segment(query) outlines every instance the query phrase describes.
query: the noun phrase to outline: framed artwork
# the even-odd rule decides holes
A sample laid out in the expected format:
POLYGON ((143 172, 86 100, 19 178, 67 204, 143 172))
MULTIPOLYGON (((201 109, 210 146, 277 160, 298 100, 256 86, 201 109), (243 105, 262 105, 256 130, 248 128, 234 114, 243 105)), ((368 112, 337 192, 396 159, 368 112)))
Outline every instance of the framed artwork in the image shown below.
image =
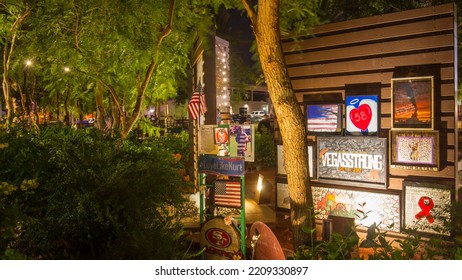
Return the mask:
POLYGON ((390 152, 391 154, 390 159, 392 168, 434 171, 438 171, 440 167, 439 152, 439 131, 390 131, 390 152))
POLYGON ((392 102, 392 129, 396 130, 400 129, 405 130, 415 129, 432 130, 434 126, 433 120, 434 114, 434 83, 433 76, 429 76, 425 77, 419 77, 397 78, 391 80, 392 102))
POLYGON ((342 104, 315 104, 313 105, 306 105, 306 116, 307 130, 308 134, 318 135, 327 134, 342 134, 342 104))
MULTIPOLYGON (((315 180, 317 175, 317 171, 316 150, 316 146, 315 142, 309 140, 307 148, 308 156, 308 161, 309 175, 311 180, 315 180)), ((283 146, 284 145, 281 144, 277 145, 277 174, 279 175, 286 176, 287 174, 285 167, 284 158, 284 153, 283 146)))
POLYGON ((387 169, 388 165, 387 154, 387 139, 374 137, 357 137, 327 136, 325 137, 317 137, 317 178, 319 182, 331 183, 339 185, 351 186, 352 184, 357 187, 387 189, 387 169))
POLYGON ((244 157, 245 162, 254 162, 255 156, 255 147, 254 128, 254 124, 247 124, 243 125, 230 125, 229 143, 230 157, 244 157))
POLYGON ((283 149, 283 145, 282 144, 278 144, 280 145, 277 145, 277 174, 280 175, 287 175, 286 168, 285 170, 285 165, 283 149))
POLYGON ((403 181, 404 205, 404 227, 427 233, 446 235, 451 235, 443 226, 445 221, 450 219, 450 213, 446 207, 449 207, 453 199, 454 194, 452 186, 439 183, 410 181, 403 181))
POLYGON ((215 144, 219 145, 224 144, 229 144, 229 128, 228 126, 224 127, 219 126, 214 128, 214 134, 215 144))
POLYGON ((314 210, 316 214, 316 219, 327 219, 330 215, 343 217, 354 218, 356 225, 369 226, 375 223, 382 229, 389 231, 399 232, 401 228, 401 191, 396 191, 378 192, 353 190, 336 187, 314 186, 312 188, 314 210), (369 212, 366 218, 360 211, 369 212))
POLYGON ((276 177, 276 209, 285 211, 290 210, 290 199, 288 189, 287 178, 283 177, 276 177))
POLYGON ((346 135, 361 135, 370 136, 378 134, 378 118, 379 114, 378 105, 378 95, 352 95, 350 96, 346 96, 346 111, 345 115, 346 121, 346 129, 345 131, 346 135))

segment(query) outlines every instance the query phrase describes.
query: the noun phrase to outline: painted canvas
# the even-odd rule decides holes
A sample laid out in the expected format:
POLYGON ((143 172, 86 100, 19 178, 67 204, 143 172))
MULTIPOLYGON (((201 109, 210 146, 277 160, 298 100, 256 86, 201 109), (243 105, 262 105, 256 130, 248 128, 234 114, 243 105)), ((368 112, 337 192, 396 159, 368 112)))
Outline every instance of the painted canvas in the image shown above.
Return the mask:
POLYGON ((363 95, 361 96, 346 96, 346 135, 377 135, 378 131, 378 95, 363 95))

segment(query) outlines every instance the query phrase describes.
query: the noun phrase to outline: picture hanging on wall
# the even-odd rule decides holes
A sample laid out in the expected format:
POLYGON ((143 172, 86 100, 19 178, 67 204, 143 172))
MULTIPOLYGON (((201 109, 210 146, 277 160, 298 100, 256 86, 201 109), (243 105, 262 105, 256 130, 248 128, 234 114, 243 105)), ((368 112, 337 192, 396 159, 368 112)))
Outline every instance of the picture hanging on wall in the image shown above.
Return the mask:
POLYGON ((344 217, 354 218, 356 225, 369 226, 375 223, 382 229, 399 232, 401 224, 401 193, 393 191, 383 192, 359 191, 333 187, 317 186, 313 186, 312 189, 314 209, 316 214, 316 219, 326 219, 330 215, 344 217))
POLYGON ((453 198, 453 192, 451 186, 432 182, 425 182, 407 181, 403 181, 404 205, 404 227, 408 229, 413 229, 422 232, 435 234, 450 235, 450 232, 444 228, 444 221, 451 219, 448 209, 453 198))
POLYGON ((390 138, 391 168, 396 168, 416 170, 438 171, 440 166, 439 153, 439 131, 390 131, 390 138))
POLYGON ((288 190, 287 178, 283 177, 276 177, 276 209, 279 210, 290 210, 290 199, 289 195, 288 190))
POLYGON ((405 130, 408 129, 423 129, 432 130, 434 126, 433 120, 434 114, 434 100, 433 87, 434 83, 432 75, 427 77, 419 77, 397 78, 391 80, 392 102, 392 129, 396 130, 401 129, 405 130))
POLYGON ((307 130, 308 134, 316 135, 333 134, 341 134, 342 130, 342 104, 316 104, 312 105, 306 105, 306 112, 307 130))
POLYGON ((350 96, 346 96, 346 112, 345 116, 346 120, 346 135, 361 135, 370 136, 378 134, 378 95, 352 95, 350 96))
MULTIPOLYGON (((311 180, 315 180, 317 175, 317 171, 316 150, 316 146, 315 142, 309 140, 307 148, 308 158, 308 167, 309 175, 311 180)), ((287 174, 285 167, 284 158, 284 154, 283 145, 281 144, 282 145, 277 145, 277 174, 280 175, 286 176, 287 174)))

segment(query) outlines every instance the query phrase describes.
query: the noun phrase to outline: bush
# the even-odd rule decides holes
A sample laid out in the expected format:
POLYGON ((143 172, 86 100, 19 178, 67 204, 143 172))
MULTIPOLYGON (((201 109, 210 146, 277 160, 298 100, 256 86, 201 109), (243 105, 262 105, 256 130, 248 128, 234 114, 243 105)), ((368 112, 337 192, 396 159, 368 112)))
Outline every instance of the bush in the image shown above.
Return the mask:
POLYGON ((181 243, 182 226, 180 221, 189 208, 181 192, 189 186, 178 172, 182 166, 166 142, 151 141, 147 142, 129 141, 120 142, 120 139, 108 137, 93 129, 77 130, 68 127, 48 126, 42 128, 39 135, 20 130, 0 133, 0 142, 7 146, 0 150, 0 155, 3 160, 0 164, 0 180, 8 184, 19 186, 25 180, 31 180, 37 184, 36 188, 22 188, 2 197, 2 214, 15 208, 15 232, 7 246, 31 258, 60 259, 173 259, 180 258, 185 251, 181 243))

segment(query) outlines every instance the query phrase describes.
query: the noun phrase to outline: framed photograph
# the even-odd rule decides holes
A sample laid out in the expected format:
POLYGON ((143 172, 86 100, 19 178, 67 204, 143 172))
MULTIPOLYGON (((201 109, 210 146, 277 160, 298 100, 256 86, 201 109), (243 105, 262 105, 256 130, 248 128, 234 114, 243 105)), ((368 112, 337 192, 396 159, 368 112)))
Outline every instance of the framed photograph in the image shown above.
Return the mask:
POLYGON ((276 209, 286 211, 290 210, 290 199, 288 189, 287 178, 283 177, 276 177, 276 209))
POLYGON ((370 188, 387 189, 387 173, 388 162, 387 157, 388 151, 386 138, 368 137, 359 137, 325 136, 323 137, 317 137, 317 177, 318 181, 332 184, 370 188))
POLYGON ((354 190, 338 187, 312 186, 313 201, 314 209, 317 219, 327 219, 330 215, 350 218, 354 218, 356 225, 369 226, 375 223, 382 229, 389 231, 399 232, 401 228, 401 191, 364 191, 354 190), (368 212, 367 218, 359 211, 368 212))
POLYGON ((438 171, 440 167, 439 150, 439 131, 390 131, 390 152, 391 168, 411 169, 415 170, 438 171))
MULTIPOLYGON (((308 156, 308 161, 309 175, 311 180, 315 180, 317 177, 317 171, 316 150, 316 146, 315 142, 309 140, 307 148, 308 156)), ((277 148, 277 174, 281 176, 286 176, 287 174, 285 167, 284 158, 284 154, 283 145, 278 143, 277 148)))
POLYGON ((237 125, 231 124, 229 131, 229 147, 230 153, 228 154, 232 157, 244 157, 245 162, 254 162, 255 156, 255 147, 254 126, 253 124, 237 125))
POLYGON ((426 77, 419 77, 397 78, 391 80, 392 102, 392 129, 397 130, 408 130, 412 129, 433 130, 434 125, 433 121, 434 117, 434 81, 433 76, 428 76, 426 77))
POLYGON ((229 128, 228 126, 224 127, 219 126, 214 128, 214 134, 215 144, 219 145, 224 144, 229 144, 229 128))
POLYGON ((331 134, 342 134, 342 104, 315 104, 313 105, 306 105, 306 116, 307 130, 308 134, 316 135, 331 134))
POLYGON ((350 96, 346 96, 346 111, 345 115, 346 121, 346 129, 345 131, 346 135, 354 135, 373 136, 378 134, 378 118, 379 114, 378 105, 379 95, 352 95, 350 96))
POLYGON ((452 186, 434 182, 427 182, 408 181, 403 181, 404 211, 404 227, 426 233, 446 235, 450 235, 450 232, 444 228, 444 221, 450 219, 450 213, 447 208, 451 205, 451 203, 454 198, 454 194, 452 186))

